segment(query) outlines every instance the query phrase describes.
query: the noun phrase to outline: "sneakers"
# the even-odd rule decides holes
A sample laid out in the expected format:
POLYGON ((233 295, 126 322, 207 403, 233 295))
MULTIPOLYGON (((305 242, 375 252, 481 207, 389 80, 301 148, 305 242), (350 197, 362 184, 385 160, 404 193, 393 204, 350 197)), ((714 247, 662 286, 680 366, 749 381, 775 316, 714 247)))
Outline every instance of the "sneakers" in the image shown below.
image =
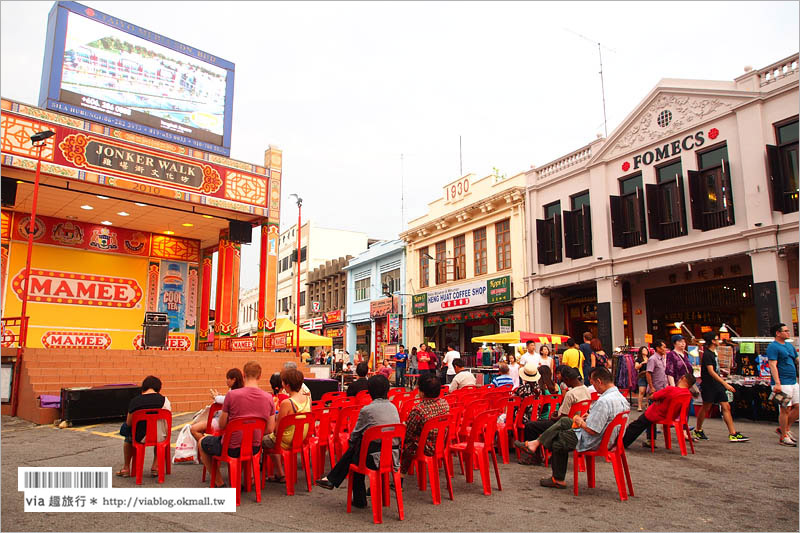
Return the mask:
POLYGON ((744 442, 749 441, 749 438, 744 436, 739 432, 737 432, 737 433, 729 435, 729 442, 744 442))
MULTIPOLYGON (((797 443, 797 438, 790 430, 787 434, 788 438, 792 440, 793 442, 797 443)), ((776 432, 781 438, 783 437, 782 432, 780 427, 778 427, 777 429, 776 427, 776 432)))
POLYGON ((692 433, 692 437, 699 440, 709 440, 707 436, 705 434, 703 430, 693 430, 692 433))
POLYGON ((779 440, 779 444, 784 446, 797 447, 797 443, 790 438, 789 436, 785 436, 779 440))

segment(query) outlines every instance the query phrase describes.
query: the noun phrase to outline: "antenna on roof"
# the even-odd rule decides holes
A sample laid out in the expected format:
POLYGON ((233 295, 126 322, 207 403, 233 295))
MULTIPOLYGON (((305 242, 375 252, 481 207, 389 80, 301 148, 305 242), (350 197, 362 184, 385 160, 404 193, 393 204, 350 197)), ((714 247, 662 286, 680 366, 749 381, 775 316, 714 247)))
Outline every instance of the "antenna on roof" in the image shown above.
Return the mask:
POLYGON ((562 28, 565 30, 573 34, 597 45, 598 50, 600 71, 599 72, 601 84, 601 88, 604 122, 603 121, 605 136, 606 138, 608 136, 607 127, 607 121, 604 88, 604 83, 602 59, 602 55, 601 48, 604 48, 613 53, 616 53, 616 51, 607 47, 602 46, 600 42, 573 31, 567 28, 562 28))
POLYGON ((400 154, 401 172, 401 234, 404 230, 404 154, 402 153, 400 154))

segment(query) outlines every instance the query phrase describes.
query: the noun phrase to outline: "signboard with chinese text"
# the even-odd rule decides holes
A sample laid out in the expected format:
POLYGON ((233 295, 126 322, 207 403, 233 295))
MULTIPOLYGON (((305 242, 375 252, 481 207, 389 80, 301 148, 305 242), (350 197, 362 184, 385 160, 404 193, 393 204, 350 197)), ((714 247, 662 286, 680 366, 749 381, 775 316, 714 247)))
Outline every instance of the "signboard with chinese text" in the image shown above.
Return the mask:
POLYGON ((512 318, 499 318, 499 333, 512 333, 512 318))
POLYGON ((482 280, 414 295, 412 313, 415 315, 461 309, 495 303, 511 301, 510 276, 503 277, 486 280, 482 280))
POLYGON ((372 300, 370 303, 370 318, 381 318, 385 317, 392 312, 393 304, 393 298, 383 298, 378 300, 372 300))

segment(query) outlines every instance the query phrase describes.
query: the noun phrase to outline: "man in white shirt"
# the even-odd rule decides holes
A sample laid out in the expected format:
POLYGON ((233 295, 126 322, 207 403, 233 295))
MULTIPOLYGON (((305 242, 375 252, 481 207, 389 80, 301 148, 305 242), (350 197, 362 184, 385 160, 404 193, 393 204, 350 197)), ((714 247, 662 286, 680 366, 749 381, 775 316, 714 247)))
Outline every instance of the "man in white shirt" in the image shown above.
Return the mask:
POLYGON ((456 374, 453 378, 450 384, 450 392, 472 385, 476 385, 476 378, 472 373, 464 369, 464 364, 462 359, 458 358, 453 360, 452 364, 455 370, 456 374))
POLYGON ((537 368, 540 366, 541 358, 540 354, 536 353, 534 341, 528 340, 526 343, 526 352, 522 356, 519 361, 520 368, 524 368, 525 364, 529 362, 534 362, 537 368))
POLYGON ((456 371, 453 365, 453 361, 460 358, 460 353, 456 350, 454 348, 452 344, 448 344, 447 347, 448 350, 444 357, 443 364, 447 367, 446 380, 447 384, 451 383, 456 374, 456 371))

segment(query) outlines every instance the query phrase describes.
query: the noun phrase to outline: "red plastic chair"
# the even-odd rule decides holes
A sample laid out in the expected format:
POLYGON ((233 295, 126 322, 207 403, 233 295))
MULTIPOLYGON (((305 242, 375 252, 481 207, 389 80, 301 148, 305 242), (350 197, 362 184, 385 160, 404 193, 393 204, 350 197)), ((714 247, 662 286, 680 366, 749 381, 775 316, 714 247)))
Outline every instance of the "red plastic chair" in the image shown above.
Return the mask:
POLYGON ((595 401, 599 398, 600 394, 597 392, 591 392, 591 401, 595 401))
POLYGON ((478 399, 466 404, 463 412, 461 424, 459 428, 459 437, 464 441, 470 434, 472 425, 479 414, 487 410, 487 403, 485 399, 478 399))
POLYGON ((362 406, 369 404, 372 400, 371 396, 367 390, 362 390, 357 393, 355 397, 355 402, 362 406))
POLYGON ((353 473, 361 473, 369 478, 372 501, 373 519, 374 523, 378 524, 382 523, 383 506, 390 506, 390 475, 394 484, 399 515, 399 520, 404 520, 404 515, 400 472, 394 469, 392 448, 394 439, 399 437, 401 450, 406 430, 405 426, 401 424, 390 424, 386 425, 374 426, 365 431, 361 441, 358 464, 350 464, 348 475, 347 512, 350 513, 352 508, 353 473), (370 469, 366 465, 369 444, 374 441, 380 441, 380 463, 377 470, 370 469))
POLYGON ((496 408, 506 413, 505 422, 497 422, 498 438, 501 451, 501 457, 503 464, 509 464, 510 449, 508 431, 514 431, 515 410, 519 408, 522 400, 517 396, 503 398, 502 402, 496 404, 496 408))
POLYGON ((418 398, 412 401, 410 399, 402 403, 402 408, 399 413, 400 422, 405 423, 411 411, 415 406, 419 404, 421 400, 418 398))
POLYGON ((357 405, 359 405, 355 397, 339 396, 341 397, 334 398, 331 402, 330 407, 333 408, 342 408, 357 405))
MULTIPOLYGON (((582 415, 589 412, 592 403, 591 399, 574 403, 571 407, 568 415, 569 419, 573 419, 578 414, 582 415)), ((542 446, 540 449, 543 451, 544 465, 548 466, 550 455, 551 457, 551 452, 542 446)), ((579 460, 578 467, 581 472, 585 471, 585 466, 583 462, 579 460)))
POLYGON ((461 405, 461 399, 457 396, 451 395, 447 395, 443 397, 451 407, 454 405, 461 405))
MULTIPOLYGON (((223 431, 214 431, 213 428, 212 423, 215 413, 222 409, 222 404, 214 403, 210 405, 207 421, 205 434, 216 436, 221 435, 223 431)), ((202 482, 206 482, 206 468, 207 467, 203 466, 202 478, 202 482)))
POLYGON ((344 407, 339 411, 332 438, 334 445, 334 452, 336 461, 338 461, 349 446, 348 441, 351 433, 356 424, 361 407, 360 404, 348 407, 344 407))
POLYGON ((480 414, 474 422, 468 439, 464 442, 449 445, 447 454, 458 453, 465 461, 464 471, 467 483, 472 483, 474 479, 473 466, 477 461, 482 481, 484 495, 491 495, 491 483, 489 475, 489 456, 491 455, 498 487, 498 490, 502 490, 497 462, 497 458, 493 443, 497 428, 496 420, 500 413, 498 410, 489 410, 480 414), (483 442, 478 441, 479 437, 482 437, 483 442))
POLYGON ((601 443, 596 450, 581 452, 575 451, 573 464, 574 480, 574 493, 576 497, 579 493, 578 482, 579 465, 584 461, 587 474, 589 488, 595 488, 595 458, 599 457, 611 461, 621 501, 627 501, 629 492, 634 497, 634 491, 623 444, 623 439, 626 423, 630 412, 626 411, 619 414, 613 419, 604 432, 601 443), (609 448, 610 440, 615 428, 619 428, 615 443, 609 448))
MULTIPOLYGON (((287 495, 294 495, 297 478, 297 453, 301 454, 303 467, 307 482, 307 489, 310 493, 312 484, 310 462, 310 439, 313 434, 314 418, 313 413, 295 413, 282 418, 276 431, 275 447, 267 451, 267 457, 271 462, 270 452, 279 454, 283 461, 285 473, 287 495), (284 449, 281 445, 283 435, 290 427, 294 427, 294 433, 289 449, 284 449)), ((264 478, 268 469, 264 468, 264 478)))
MULTIPOLYGON (((525 425, 524 416, 529 406, 531 410, 531 416, 534 420, 538 416, 540 399, 533 396, 528 396, 522 399, 514 420, 514 429, 516 429, 517 439, 523 441, 525 440, 524 433, 525 425)), ((520 451, 515 448, 519 460, 520 455, 520 451)))
POLYGON ((424 424, 420 436, 417 451, 412 463, 412 468, 416 468, 417 472, 418 487, 422 491, 426 491, 426 473, 430 480, 433 504, 438 506, 441 502, 440 480, 439 475, 440 462, 443 463, 450 500, 454 500, 451 475, 446 458, 447 432, 451 416, 447 414, 431 419, 424 424), (434 452, 432 456, 425 455, 425 446, 432 431, 436 431, 434 442, 434 452))
POLYGON ((547 406, 549 406, 548 419, 552 419, 557 415, 557 411, 562 401, 562 396, 559 394, 553 394, 551 395, 541 395, 540 400, 538 414, 536 419, 540 418, 541 414, 545 411, 547 406))
POLYGON ((389 390, 387 397, 390 401, 396 396, 405 394, 407 392, 405 388, 403 387, 394 387, 389 390))
POLYGON ((692 400, 692 396, 688 395, 684 398, 680 398, 671 400, 667 408, 667 414, 665 418, 652 422, 650 430, 651 453, 654 453, 655 447, 655 431, 658 424, 662 425, 666 449, 671 449, 671 428, 675 429, 677 442, 682 456, 687 456, 686 440, 688 440, 691 448, 692 454, 696 454, 690 434, 688 423, 688 410, 689 404, 692 400))
POLYGON ((236 505, 240 506, 241 490, 241 480, 242 464, 249 466, 245 471, 245 480, 246 490, 249 491, 251 480, 251 471, 254 482, 257 502, 261 502, 261 485, 260 464, 261 452, 260 439, 253 438, 255 433, 260 432, 262 438, 266 428, 266 420, 254 417, 248 417, 232 420, 226 425, 222 439, 222 455, 212 457, 212 468, 210 486, 215 487, 216 480, 217 463, 224 462, 228 464, 229 486, 236 488, 236 505), (228 452, 231 436, 238 432, 242 435, 239 457, 230 457, 228 452), (253 453, 253 445, 254 439, 259 442, 256 453, 253 453))
MULTIPOLYGON (((460 442, 458 432, 463 416, 464 406, 460 404, 450 405, 449 415, 450 419, 449 420, 446 441, 446 448, 451 444, 456 444, 460 442)), ((451 479, 454 475, 452 461, 449 453, 445 453, 445 455, 451 479)), ((463 457, 459 454, 461 473, 464 474, 463 457)))
POLYGON ((324 468, 326 451, 328 455, 331 467, 332 469, 334 465, 333 436, 333 425, 338 418, 339 412, 335 409, 326 408, 324 409, 312 410, 316 426, 315 425, 314 435, 310 437, 309 441, 311 446, 312 464, 315 480, 322 477, 324 468))
POLYGON ((323 404, 327 404, 327 402, 332 401, 337 398, 346 396, 346 392, 342 391, 331 391, 323 394, 320 399, 323 403, 323 404))
POLYGON ((158 476, 158 483, 164 483, 165 475, 165 469, 167 474, 171 473, 170 448, 172 413, 165 409, 146 409, 133 412, 131 428, 133 437, 132 441, 134 453, 133 461, 136 474, 136 484, 141 485, 142 481, 146 448, 152 446, 156 448, 158 476), (140 443, 135 440, 137 426, 139 422, 144 422, 146 426, 146 433, 144 442, 140 443), (158 440, 158 423, 161 419, 166 422, 166 437, 162 440, 158 440))

